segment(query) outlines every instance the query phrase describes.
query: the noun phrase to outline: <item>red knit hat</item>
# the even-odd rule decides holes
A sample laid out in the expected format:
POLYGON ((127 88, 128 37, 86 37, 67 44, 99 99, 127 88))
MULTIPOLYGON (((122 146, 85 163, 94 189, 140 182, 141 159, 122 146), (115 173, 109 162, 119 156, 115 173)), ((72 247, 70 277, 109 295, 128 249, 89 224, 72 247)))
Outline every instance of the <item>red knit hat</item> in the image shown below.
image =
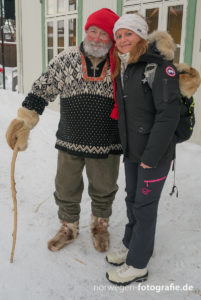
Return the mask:
POLYGON ((109 34, 110 38, 114 41, 113 36, 113 28, 115 23, 119 18, 119 16, 111 10, 107 8, 103 8, 97 11, 96 11, 89 16, 86 23, 85 27, 85 31, 91 26, 96 26, 100 28, 109 34))

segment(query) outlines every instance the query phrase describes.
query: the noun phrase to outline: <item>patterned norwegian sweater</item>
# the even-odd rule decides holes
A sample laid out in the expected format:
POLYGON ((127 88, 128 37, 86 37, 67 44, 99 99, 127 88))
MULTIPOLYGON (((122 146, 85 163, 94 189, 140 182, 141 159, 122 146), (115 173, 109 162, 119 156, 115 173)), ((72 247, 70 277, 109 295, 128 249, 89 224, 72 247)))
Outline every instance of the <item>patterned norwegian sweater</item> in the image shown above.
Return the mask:
POLYGON ((23 106, 31 110, 35 110, 38 114, 42 114, 45 107, 50 102, 54 101, 57 95, 60 95, 60 121, 56 135, 57 139, 55 147, 60 150, 65 151, 71 154, 94 158, 107 158, 109 154, 122 154, 122 149, 119 138, 118 127, 118 123, 110 117, 111 112, 114 105, 113 92, 113 87, 110 70, 109 62, 108 58, 103 62, 98 65, 97 71, 94 75, 90 70, 92 65, 89 59, 85 56, 82 44, 81 47, 72 47, 62 52, 50 62, 47 71, 42 74, 34 83, 31 91, 22 103, 23 106))

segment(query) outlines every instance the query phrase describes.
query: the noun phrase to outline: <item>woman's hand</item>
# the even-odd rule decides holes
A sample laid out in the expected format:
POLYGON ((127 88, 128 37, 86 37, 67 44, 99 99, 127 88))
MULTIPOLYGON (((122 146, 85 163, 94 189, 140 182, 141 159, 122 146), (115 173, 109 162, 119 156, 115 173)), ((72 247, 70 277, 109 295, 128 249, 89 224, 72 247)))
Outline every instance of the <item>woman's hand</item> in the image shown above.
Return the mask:
POLYGON ((145 169, 149 168, 153 168, 143 163, 142 163, 139 165, 145 169))

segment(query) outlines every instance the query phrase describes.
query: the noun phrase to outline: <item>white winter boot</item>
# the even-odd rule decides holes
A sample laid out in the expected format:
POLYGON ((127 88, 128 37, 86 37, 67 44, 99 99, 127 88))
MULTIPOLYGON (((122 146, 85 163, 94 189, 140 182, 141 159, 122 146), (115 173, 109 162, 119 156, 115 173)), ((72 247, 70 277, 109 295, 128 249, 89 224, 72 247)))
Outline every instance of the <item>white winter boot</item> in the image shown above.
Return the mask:
POLYGON ((123 243, 122 242, 121 248, 120 250, 112 252, 109 252, 106 257, 107 262, 116 266, 119 266, 123 264, 124 263, 125 263, 128 252, 128 248, 125 247, 123 243))
POLYGON ((111 270, 106 273, 106 276, 109 281, 117 285, 121 285, 125 286, 131 283, 132 282, 141 282, 146 281, 148 277, 148 273, 147 268, 139 269, 132 266, 128 266, 126 263, 121 266, 111 270))
POLYGON ((62 225, 60 229, 56 235, 48 242, 48 249, 52 251, 57 251, 61 249, 66 245, 70 243, 78 236, 79 232, 79 221, 73 222, 74 223, 70 223, 63 221, 61 221, 62 225))

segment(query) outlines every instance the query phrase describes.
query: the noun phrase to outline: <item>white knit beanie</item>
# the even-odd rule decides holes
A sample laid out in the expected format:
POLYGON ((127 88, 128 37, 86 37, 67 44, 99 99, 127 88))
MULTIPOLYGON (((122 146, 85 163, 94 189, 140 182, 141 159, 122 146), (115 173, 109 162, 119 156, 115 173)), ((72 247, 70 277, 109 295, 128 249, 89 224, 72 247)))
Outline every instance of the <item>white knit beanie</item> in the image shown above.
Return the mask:
POLYGON ((114 39, 116 39, 115 34, 118 29, 123 29, 121 28, 128 29, 134 32, 143 39, 145 39, 146 40, 148 36, 148 26, 146 21, 140 16, 136 14, 124 14, 126 15, 122 15, 116 22, 113 29, 114 39))

